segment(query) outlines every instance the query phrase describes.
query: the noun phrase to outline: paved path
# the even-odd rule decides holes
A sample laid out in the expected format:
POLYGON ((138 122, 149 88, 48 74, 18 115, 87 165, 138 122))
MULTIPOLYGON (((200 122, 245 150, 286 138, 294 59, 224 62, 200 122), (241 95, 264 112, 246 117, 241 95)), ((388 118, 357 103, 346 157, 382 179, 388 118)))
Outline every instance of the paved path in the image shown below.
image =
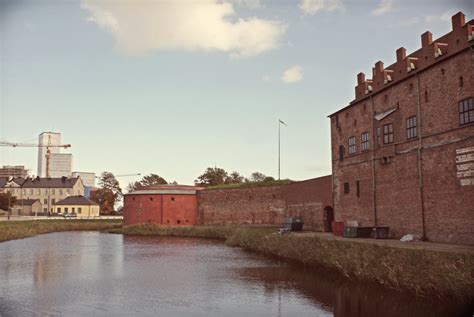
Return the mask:
MULTIPOLYGON (((20 221, 41 220, 51 220, 56 219, 54 220, 63 219, 61 220, 67 219, 63 217, 58 217, 36 216, 11 216, 9 221, 20 221)), ((113 219, 122 220, 124 216, 100 216, 98 217, 85 217, 67 218, 69 220, 83 220, 85 219, 90 220, 94 220, 113 219)), ((8 217, 6 216, 0 216, 0 221, 8 221, 8 217)))
POLYGON ((380 239, 358 238, 346 238, 338 236, 335 236, 331 233, 307 232, 302 232, 300 233, 292 233, 292 234, 304 236, 315 236, 327 239, 336 240, 346 242, 353 242, 370 244, 388 246, 401 248, 414 249, 421 249, 437 251, 443 252, 462 253, 469 253, 474 255, 474 245, 464 245, 443 243, 427 242, 420 241, 410 242, 402 242, 398 240, 392 239, 380 239))

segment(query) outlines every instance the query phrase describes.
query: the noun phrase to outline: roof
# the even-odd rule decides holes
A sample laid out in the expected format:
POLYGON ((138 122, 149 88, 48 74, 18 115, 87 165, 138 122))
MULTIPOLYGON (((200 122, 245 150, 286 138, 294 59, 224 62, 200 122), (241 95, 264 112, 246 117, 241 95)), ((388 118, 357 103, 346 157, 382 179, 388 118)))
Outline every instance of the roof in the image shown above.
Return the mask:
POLYGON ((86 205, 99 205, 99 204, 83 196, 70 196, 56 203, 56 205, 81 205, 79 206, 86 205))
POLYGON ((165 185, 151 186, 127 193, 126 195, 140 195, 161 194, 182 195, 194 195, 198 191, 199 191, 205 188, 189 185, 183 185, 167 184, 165 185))
POLYGON ((37 203, 37 201, 41 203, 38 199, 20 199, 15 201, 14 205, 26 205, 24 206, 29 205, 33 205, 36 201, 37 203))
POLYGON ((37 177, 35 178, 29 178, 23 183, 22 187, 27 188, 73 188, 77 181, 78 181, 79 177, 73 178, 64 177, 56 178, 43 178, 37 177))
POLYGON ((5 187, 5 186, 9 181, 10 180, 16 183, 16 184, 21 186, 24 183, 25 179, 21 177, 0 177, 0 187, 5 187))

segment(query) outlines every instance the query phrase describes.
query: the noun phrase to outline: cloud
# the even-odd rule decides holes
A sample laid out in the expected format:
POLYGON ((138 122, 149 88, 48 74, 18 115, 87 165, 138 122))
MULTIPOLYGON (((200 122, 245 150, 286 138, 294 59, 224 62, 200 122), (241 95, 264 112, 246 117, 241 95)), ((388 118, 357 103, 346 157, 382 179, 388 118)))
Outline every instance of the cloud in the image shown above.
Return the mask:
POLYGON ((81 7, 90 13, 88 20, 98 25, 98 27, 112 34, 119 49, 129 55, 140 55, 152 52, 165 50, 204 51, 218 51, 225 52, 234 57, 246 57, 253 56, 278 47, 281 39, 287 28, 285 24, 279 21, 261 19, 256 17, 246 18, 238 18, 231 3, 218 0, 176 0, 164 1, 142 0, 139 4, 127 1, 92 0, 81 0, 81 7))
POLYGON ((237 5, 249 8, 251 9, 255 9, 263 7, 262 0, 230 0, 231 2, 236 4, 237 5))
POLYGON ((299 8, 306 14, 314 15, 320 11, 329 11, 327 12, 338 10, 344 10, 344 7, 343 0, 301 0, 300 5, 299 3, 299 8))
POLYGON ((372 11, 372 15, 375 16, 379 16, 384 15, 394 10, 394 0, 380 0, 382 1, 378 4, 377 8, 372 11))
POLYGON ((262 81, 270 81, 271 79, 272 78, 268 75, 263 75, 261 78, 262 81))
POLYGON ((291 67, 284 71, 280 79, 284 82, 287 83, 295 83, 301 81, 303 77, 303 68, 300 66, 296 65, 291 67))

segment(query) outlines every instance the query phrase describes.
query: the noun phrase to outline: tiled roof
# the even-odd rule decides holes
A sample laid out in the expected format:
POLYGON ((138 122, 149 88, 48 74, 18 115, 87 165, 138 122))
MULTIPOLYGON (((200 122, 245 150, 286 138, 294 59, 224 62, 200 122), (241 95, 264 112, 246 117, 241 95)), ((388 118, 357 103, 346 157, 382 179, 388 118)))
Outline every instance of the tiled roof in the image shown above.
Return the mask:
POLYGON ((56 207, 58 205, 98 205, 97 203, 83 196, 70 196, 56 203, 56 207))
POLYGON ((22 205, 20 206, 27 205, 33 205, 36 201, 40 201, 37 199, 19 199, 21 200, 16 200, 14 204, 14 205, 18 206, 22 205))
POLYGON ((29 178, 23 183, 22 187, 25 188, 73 188, 77 181, 78 181, 79 177, 75 178, 62 177, 60 178, 42 178, 38 177, 36 178, 29 178))
MULTIPOLYGON (((9 179, 11 179, 10 177, 0 177, 0 187, 3 188, 7 184, 9 179)), ((24 183, 25 179, 21 177, 14 177, 12 180, 17 184, 21 186, 24 183)))

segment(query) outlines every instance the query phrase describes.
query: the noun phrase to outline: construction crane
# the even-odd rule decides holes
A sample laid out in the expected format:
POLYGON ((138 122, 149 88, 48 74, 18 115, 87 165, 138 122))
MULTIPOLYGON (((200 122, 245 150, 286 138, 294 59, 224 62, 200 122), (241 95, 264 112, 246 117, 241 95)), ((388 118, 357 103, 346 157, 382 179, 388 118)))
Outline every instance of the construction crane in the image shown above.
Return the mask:
MULTIPOLYGON (((142 173, 137 173, 135 174, 130 174, 118 175, 114 175, 115 178, 120 177, 127 177, 136 176, 140 176, 141 174, 142 173)), ((101 176, 95 176, 95 178, 101 178, 101 176)))
POLYGON ((46 159, 46 177, 50 177, 50 164, 51 148, 62 148, 66 149, 71 147, 71 145, 69 144, 59 145, 55 145, 51 144, 50 135, 48 139, 48 144, 45 145, 32 143, 16 143, 5 141, 0 140, 0 146, 19 147, 45 147, 46 149, 46 153, 45 157, 46 159))

